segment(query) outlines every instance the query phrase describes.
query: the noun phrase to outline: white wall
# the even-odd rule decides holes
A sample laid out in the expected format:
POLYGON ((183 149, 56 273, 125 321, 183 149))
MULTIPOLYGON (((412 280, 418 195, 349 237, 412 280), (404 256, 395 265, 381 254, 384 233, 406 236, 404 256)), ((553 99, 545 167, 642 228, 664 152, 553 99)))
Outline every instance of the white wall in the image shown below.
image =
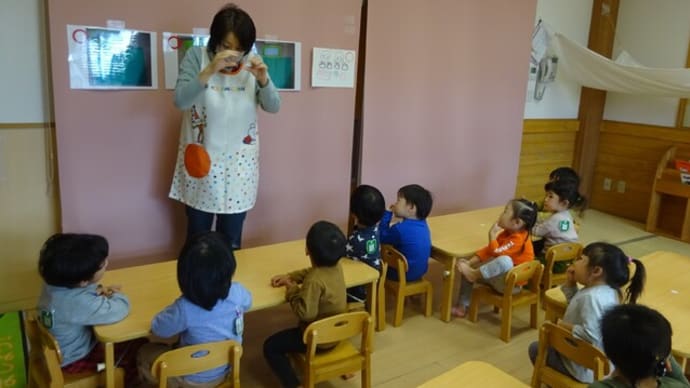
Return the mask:
MULTIPOLYGON (((585 46, 587 45, 593 0, 538 0, 537 5, 535 24, 540 19, 549 25, 554 32, 558 32, 571 39, 585 46)), ((556 80, 548 85, 541 101, 536 101, 529 95, 525 106, 524 117, 528 119, 541 118, 577 118, 578 112, 581 86, 576 83, 557 76, 556 80)), ((534 90, 528 86, 528 91, 534 90)), ((530 84, 535 83, 531 79, 530 84)))
MULTIPOLYGON (((637 0, 621 0, 617 25, 616 38, 614 42, 614 59, 623 48, 630 53, 638 62, 649 67, 681 68, 685 67, 690 30, 690 0, 665 0, 661 1, 637 0)), ((679 100, 674 98, 661 98, 629 95, 617 93, 608 93, 603 119, 666 126, 675 126, 675 119, 679 100)))
POLYGON ((40 0, 3 0, 1 4, 0 24, 0 72, 3 76, 0 91, 0 122, 4 123, 15 122, 42 122, 49 121, 50 111, 43 86, 48 84, 48 78, 45 63, 48 57, 48 52, 43 39, 45 23, 41 23, 42 7, 40 0))

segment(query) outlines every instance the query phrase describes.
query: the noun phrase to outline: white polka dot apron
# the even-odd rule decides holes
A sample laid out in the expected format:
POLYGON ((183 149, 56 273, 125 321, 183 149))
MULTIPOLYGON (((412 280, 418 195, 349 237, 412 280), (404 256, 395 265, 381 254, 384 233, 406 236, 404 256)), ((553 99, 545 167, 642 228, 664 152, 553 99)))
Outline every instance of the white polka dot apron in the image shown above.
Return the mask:
MULTIPOLYGON (((205 89, 197 98, 192 107, 183 112, 180 139, 175 170, 169 196, 196 209, 212 213, 239 213, 251 209, 255 204, 258 186, 259 172, 259 145, 257 121, 256 83, 255 76, 242 69, 238 74, 230 76, 217 73, 210 77, 205 89), (184 151, 187 144, 196 142, 200 126, 203 126, 203 144, 211 159, 211 168, 209 174, 202 178, 191 177, 187 172, 184 165, 184 151)), ((209 60, 207 55, 202 55, 201 69, 205 68, 209 60)))

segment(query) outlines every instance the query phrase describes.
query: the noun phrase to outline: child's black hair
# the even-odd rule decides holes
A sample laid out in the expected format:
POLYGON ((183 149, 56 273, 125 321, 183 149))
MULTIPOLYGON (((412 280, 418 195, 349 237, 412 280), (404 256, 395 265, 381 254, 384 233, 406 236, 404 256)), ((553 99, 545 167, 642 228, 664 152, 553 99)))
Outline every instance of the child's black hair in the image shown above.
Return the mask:
POLYGON ((635 387, 640 380, 647 378, 661 377, 665 372, 666 359, 671 355, 672 346, 671 342, 672 330, 671 325, 667 319, 657 311, 642 305, 623 304, 614 307, 605 312, 601 320, 601 328, 604 351, 619 372, 635 387))
POLYGON ((82 281, 90 281, 103 266, 109 251, 108 241, 102 236, 87 234, 59 233, 50 237, 44 244, 40 252, 38 269, 40 274, 46 283, 53 286, 73 288, 78 287, 82 281))
POLYGON ((426 219, 430 213, 433 203, 432 195, 428 190, 417 184, 412 184, 401 187, 398 191, 398 196, 405 199, 408 204, 413 204, 416 208, 416 217, 421 220, 426 219))
POLYGON ((549 177, 549 181, 570 180, 576 183, 579 188, 580 178, 576 171, 570 167, 563 166, 555 169, 550 172, 549 177))
POLYGON ((601 242, 596 242, 587 245, 583 250, 582 254, 589 258, 588 266, 590 269, 598 266, 602 268, 606 283, 611 287, 617 290, 624 302, 634 304, 642 293, 644 286, 646 275, 646 270, 642 262, 636 259, 630 258, 618 247, 612 244, 601 242), (631 279, 630 275, 629 263, 635 263, 635 272, 631 279), (626 290, 624 298, 620 288, 630 281, 630 284, 626 290))
POLYGON ((211 311, 218 301, 227 298, 231 285, 236 266, 236 261, 231 247, 225 236, 217 232, 209 231, 194 235, 187 241, 181 251, 177 265, 177 274, 178 284, 184 297, 193 303, 207 310, 211 311))
POLYGON ((339 259, 345 255, 345 250, 346 240, 344 235, 340 229, 333 223, 326 221, 318 221, 310 227, 306 237, 306 245, 310 256, 315 266, 324 267, 329 267, 334 266, 338 263, 339 259))
POLYGON ((352 192, 350 200, 350 212, 356 216, 358 223, 367 227, 375 225, 382 217, 385 211, 385 201, 381 192, 375 187, 368 185, 360 185, 352 192))
POLYGON ((509 202, 512 208, 513 212, 513 218, 522 220, 525 224, 525 229, 530 233, 535 224, 537 220, 538 208, 536 203, 523 198, 518 199, 514 199, 509 202))
POLYGON ((572 208, 583 211, 586 206, 586 198, 579 193, 579 184, 577 181, 570 179, 560 179, 547 182, 544 186, 544 192, 552 192, 558 196, 560 201, 568 200, 568 209, 572 208))
POLYGON ((210 27, 210 37, 207 45, 207 49, 212 55, 210 56, 215 56, 218 46, 222 44, 228 34, 232 32, 236 37, 245 55, 251 51, 256 39, 256 30, 253 21, 248 13, 233 3, 229 3, 222 7, 215 15, 210 27))

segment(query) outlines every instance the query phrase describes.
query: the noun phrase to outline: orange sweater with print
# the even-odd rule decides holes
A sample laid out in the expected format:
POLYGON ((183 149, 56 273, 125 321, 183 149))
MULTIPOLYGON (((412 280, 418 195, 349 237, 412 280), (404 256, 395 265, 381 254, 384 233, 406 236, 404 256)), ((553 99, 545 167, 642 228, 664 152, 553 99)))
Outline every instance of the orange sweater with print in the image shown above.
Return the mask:
POLYGON ((500 232, 495 240, 490 241, 489 245, 476 252, 481 261, 484 262, 499 256, 509 256, 512 260, 514 266, 533 260, 535 256, 532 243, 527 230, 523 230, 518 232, 510 232, 505 230, 500 232))

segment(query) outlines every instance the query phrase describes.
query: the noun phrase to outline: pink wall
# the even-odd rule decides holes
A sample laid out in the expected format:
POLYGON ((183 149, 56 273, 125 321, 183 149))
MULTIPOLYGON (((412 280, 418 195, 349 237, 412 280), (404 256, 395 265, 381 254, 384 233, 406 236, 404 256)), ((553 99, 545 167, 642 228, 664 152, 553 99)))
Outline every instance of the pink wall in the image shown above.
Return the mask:
POLYGON ((367 58, 364 94, 362 182, 379 186, 389 203, 394 202, 397 188, 409 183, 419 183, 433 192, 435 200, 434 215, 501 204, 514 195, 519 159, 531 33, 534 21, 536 0, 439 0, 429 1, 407 0, 370 0, 367 39, 367 58))
MULTIPOLYGON (((105 234, 111 244, 111 258, 161 259, 174 257, 180 245, 185 226, 182 206, 167 198, 173 167, 179 130, 180 112, 173 107, 171 91, 165 90, 160 43, 162 31, 191 32, 193 27, 208 27, 213 15, 225 1, 159 0, 135 1, 49 0, 50 38, 63 230, 105 234), (159 74, 159 89, 151 91, 90 91, 70 89, 67 59, 66 24, 104 26, 109 19, 125 20, 127 28, 158 32, 159 74)), ((347 215, 354 100, 354 89, 313 89, 309 88, 311 47, 357 49, 358 34, 349 25, 352 19, 359 26, 360 0, 300 0, 282 1, 260 0, 236 0, 253 16, 259 37, 270 35, 276 39, 302 41, 302 92, 282 92, 283 106, 278 115, 260 114, 259 123, 261 134, 261 180, 257 205, 249 214, 245 227, 245 246, 301 238, 312 221, 327 219, 345 225, 347 215)))

